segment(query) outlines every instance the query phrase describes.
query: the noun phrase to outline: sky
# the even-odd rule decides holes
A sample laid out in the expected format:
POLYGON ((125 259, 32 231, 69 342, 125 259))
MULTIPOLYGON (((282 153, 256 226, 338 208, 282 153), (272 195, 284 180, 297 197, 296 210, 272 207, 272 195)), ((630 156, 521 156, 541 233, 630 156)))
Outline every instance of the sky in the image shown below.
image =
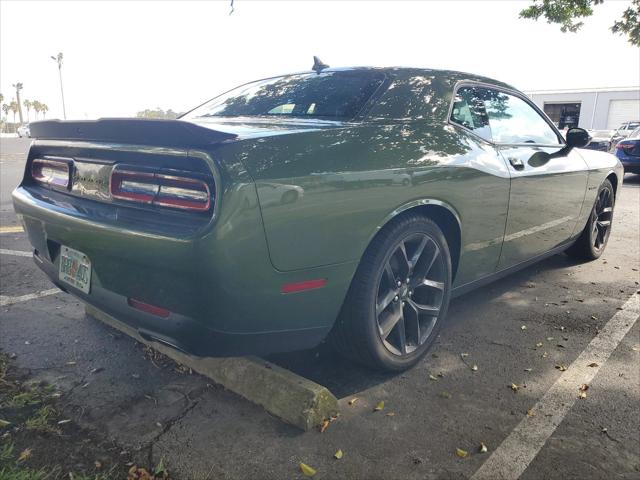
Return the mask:
POLYGON ((135 115, 137 111, 158 107, 183 112, 239 84, 273 75, 310 70, 314 54, 333 67, 356 66, 408 66, 460 70, 499 79, 523 91, 630 86, 640 85, 640 51, 608 29, 631 1, 609 0, 598 7, 579 33, 561 33, 558 26, 518 18, 518 12, 529 4, 525 1, 382 1, 263 1, 235 0, 235 11, 230 15, 229 1, 32 1, 0 0, 0 90, 8 103, 15 94, 14 83, 23 82, 22 99, 38 100, 50 106, 47 118, 63 118, 57 65, 49 56, 64 52, 63 79, 67 117, 78 119, 135 115))

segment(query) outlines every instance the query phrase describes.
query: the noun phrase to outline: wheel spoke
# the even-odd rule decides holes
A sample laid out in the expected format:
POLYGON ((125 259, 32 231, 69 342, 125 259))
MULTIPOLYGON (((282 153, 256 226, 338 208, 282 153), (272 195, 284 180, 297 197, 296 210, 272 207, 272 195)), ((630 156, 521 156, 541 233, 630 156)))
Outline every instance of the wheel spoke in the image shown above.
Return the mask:
POLYGON ((391 290, 385 295, 384 295, 382 299, 377 302, 376 307, 376 315, 379 316, 392 302, 397 296, 397 291, 391 290))
POLYGON ((412 288, 419 286, 429 273, 431 269, 440 255, 440 251, 438 247, 435 243, 432 243, 433 247, 433 251, 428 256, 426 252, 421 256, 418 262, 414 271, 414 274, 411 280, 411 284, 412 288))
POLYGON ((389 313, 383 321, 379 325, 379 331, 381 336, 383 340, 387 338, 399 321, 403 319, 403 313, 401 308, 398 303, 398 306, 389 313))
POLYGON ((421 241, 420 243, 411 257, 409 267, 410 265, 409 273, 411 274, 415 268, 419 261, 429 240, 427 237, 422 237, 421 241))
POLYGON ((438 316, 440 309, 440 307, 420 304, 411 299, 407 299, 407 301, 412 307, 416 309, 419 314, 421 315, 438 316))
POLYGON ((398 321, 396 330, 396 334, 398 338, 398 348, 401 354, 403 355, 407 353, 407 347, 406 336, 404 316, 398 321))
POLYGON ((415 288, 423 287, 421 286, 433 288, 440 291, 444 290, 444 283, 433 280, 427 279, 426 278, 415 288))

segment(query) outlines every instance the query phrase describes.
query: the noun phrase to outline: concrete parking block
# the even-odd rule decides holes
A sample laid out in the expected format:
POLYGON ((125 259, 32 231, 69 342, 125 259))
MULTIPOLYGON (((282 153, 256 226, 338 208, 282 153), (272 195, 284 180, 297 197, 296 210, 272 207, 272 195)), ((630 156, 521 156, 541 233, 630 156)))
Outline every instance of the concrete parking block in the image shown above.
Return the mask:
POLYGON ((103 322, 167 356, 173 360, 209 378, 214 382, 252 402, 262 407, 268 412, 290 424, 307 431, 319 425, 325 420, 338 414, 339 409, 336 397, 325 387, 262 359, 255 357, 214 358, 194 357, 165 345, 143 339, 136 330, 111 316, 89 305, 85 305, 86 314, 103 322))

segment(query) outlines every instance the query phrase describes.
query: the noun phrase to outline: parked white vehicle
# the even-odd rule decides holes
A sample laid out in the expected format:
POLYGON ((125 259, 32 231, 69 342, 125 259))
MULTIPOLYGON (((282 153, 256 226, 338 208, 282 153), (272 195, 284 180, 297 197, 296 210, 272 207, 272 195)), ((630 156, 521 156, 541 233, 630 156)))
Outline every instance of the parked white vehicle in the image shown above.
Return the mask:
POLYGON ((20 138, 25 137, 25 138, 29 138, 31 137, 29 124, 25 124, 17 128, 17 133, 20 138))

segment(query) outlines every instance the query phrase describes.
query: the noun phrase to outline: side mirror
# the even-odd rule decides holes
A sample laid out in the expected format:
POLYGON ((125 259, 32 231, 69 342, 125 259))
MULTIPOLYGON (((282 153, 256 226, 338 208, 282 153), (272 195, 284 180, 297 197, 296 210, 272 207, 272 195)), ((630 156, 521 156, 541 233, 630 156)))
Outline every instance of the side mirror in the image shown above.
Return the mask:
POLYGON ((581 128, 569 128, 566 134, 566 141, 567 147, 574 148, 581 148, 586 147, 590 143, 591 139, 589 133, 585 130, 581 128))

